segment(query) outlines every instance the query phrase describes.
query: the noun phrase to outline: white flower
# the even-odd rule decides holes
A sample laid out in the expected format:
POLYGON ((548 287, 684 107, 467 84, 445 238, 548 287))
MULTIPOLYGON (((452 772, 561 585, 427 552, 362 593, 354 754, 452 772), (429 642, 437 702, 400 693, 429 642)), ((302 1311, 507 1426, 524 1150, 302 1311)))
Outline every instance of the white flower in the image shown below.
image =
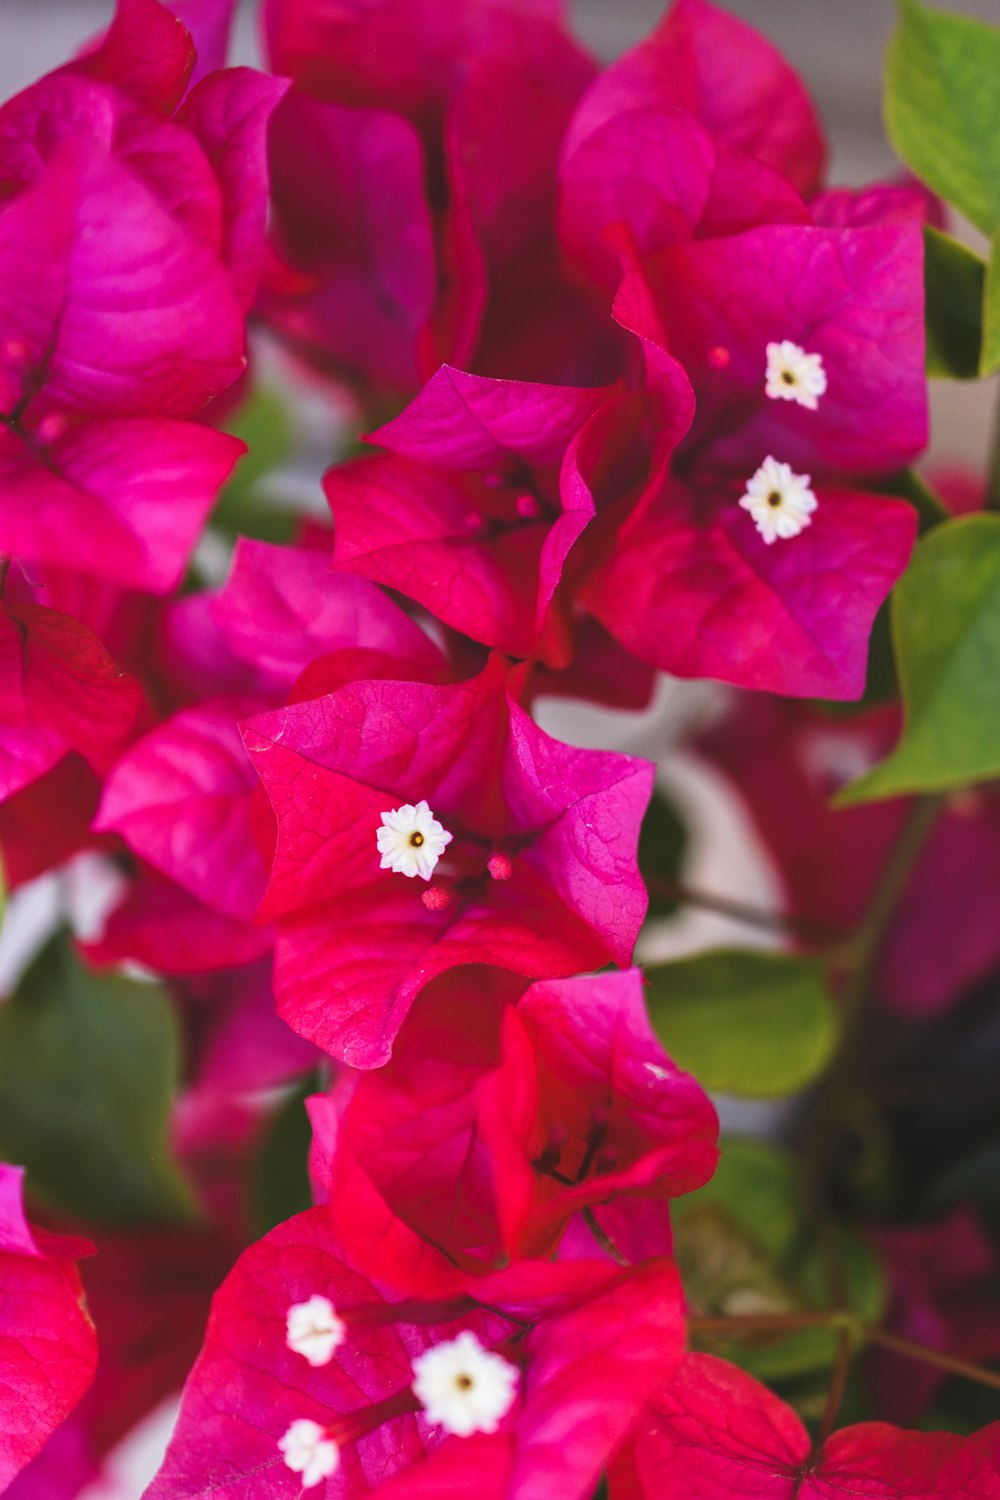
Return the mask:
POLYGON ((768 456, 747 484, 739 505, 749 512, 765 542, 771 545, 775 540, 794 537, 810 524, 811 514, 817 509, 818 501, 810 486, 811 476, 794 474, 789 465, 768 456))
POLYGON ((440 1425, 451 1435, 466 1436, 478 1431, 493 1433, 514 1402, 519 1372, 516 1367, 501 1356, 484 1349, 474 1332, 465 1330, 452 1340, 431 1347, 413 1361, 414 1379, 411 1387, 423 1405, 430 1421, 440 1425))
POLYGON ((286 1323, 286 1341, 288 1348, 304 1357, 316 1369, 329 1363, 336 1349, 346 1340, 346 1326, 336 1314, 332 1304, 325 1296, 313 1295, 305 1302, 292 1305, 288 1311, 286 1323))
POLYGON ((440 858, 453 836, 434 817, 426 801, 422 800, 414 806, 408 804, 381 814, 382 827, 377 831, 377 849, 382 856, 379 868, 387 868, 411 878, 418 875, 425 880, 429 880, 440 858))
POLYGON ((301 1475, 304 1489, 313 1487, 337 1471, 340 1461, 339 1448, 321 1425, 309 1419, 294 1420, 278 1443, 288 1469, 301 1475))
POLYGON ((766 395, 772 399, 793 401, 805 408, 814 411, 818 408, 818 398, 827 391, 827 379, 820 354, 810 354, 790 340, 767 343, 766 395))

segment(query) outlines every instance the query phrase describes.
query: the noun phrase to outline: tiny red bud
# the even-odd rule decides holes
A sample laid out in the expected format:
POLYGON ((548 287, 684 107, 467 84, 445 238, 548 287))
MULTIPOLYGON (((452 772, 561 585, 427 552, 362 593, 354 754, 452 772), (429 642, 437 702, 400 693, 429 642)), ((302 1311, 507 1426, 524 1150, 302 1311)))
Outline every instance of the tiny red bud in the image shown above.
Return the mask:
POLYGON ((442 886, 431 886, 422 892, 421 897, 423 903, 429 911, 441 911, 447 908, 451 903, 452 898, 450 892, 442 886))
POLYGON ((491 877, 496 880, 509 880, 513 873, 511 860, 505 853, 497 852, 492 855, 487 864, 487 869, 491 877))

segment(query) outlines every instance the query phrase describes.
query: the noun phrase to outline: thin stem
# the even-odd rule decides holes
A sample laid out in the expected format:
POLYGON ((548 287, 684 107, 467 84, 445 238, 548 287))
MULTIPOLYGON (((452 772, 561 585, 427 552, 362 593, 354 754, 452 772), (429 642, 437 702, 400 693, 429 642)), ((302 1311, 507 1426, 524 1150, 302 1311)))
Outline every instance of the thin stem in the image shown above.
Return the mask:
POLYGON ((603 1248, 610 1257, 623 1267, 631 1267, 632 1264, 615 1243, 600 1226, 591 1208, 587 1207, 582 1210, 582 1216, 597 1243, 603 1248))
POLYGON ((830 1310, 781 1313, 735 1315, 726 1316, 696 1315, 688 1318, 687 1322, 690 1333, 703 1336, 748 1335, 758 1333, 789 1333, 804 1329, 838 1327, 846 1328, 853 1320, 850 1315, 830 1310))
POLYGON ((0 599, 2 599, 5 591, 6 583, 11 561, 11 556, 7 554, 0 554, 0 599))
POLYGON ((814 1447, 814 1453, 819 1451, 826 1442, 833 1430, 843 1399, 850 1368, 852 1353, 852 1340, 850 1330, 846 1327, 842 1327, 839 1333, 831 1380, 814 1447))
POLYGON ((1000 1390, 1000 1374, 946 1353, 928 1348, 902 1337, 877 1328, 866 1328, 865 1334, 868 1341, 902 1355, 936 1367, 954 1375, 996 1390, 1000 1390))
POLYGON ((917 858, 942 806, 943 799, 935 794, 917 798, 910 810, 882 874, 865 917, 853 942, 852 976, 842 1007, 846 1031, 850 1030, 865 1002, 872 982, 874 968, 884 939, 917 858))
POLYGON ((661 899, 714 912, 771 932, 793 931, 814 942, 826 943, 843 941, 845 934, 824 924, 756 907, 737 900, 704 892, 652 874, 646 881, 649 891, 661 899))

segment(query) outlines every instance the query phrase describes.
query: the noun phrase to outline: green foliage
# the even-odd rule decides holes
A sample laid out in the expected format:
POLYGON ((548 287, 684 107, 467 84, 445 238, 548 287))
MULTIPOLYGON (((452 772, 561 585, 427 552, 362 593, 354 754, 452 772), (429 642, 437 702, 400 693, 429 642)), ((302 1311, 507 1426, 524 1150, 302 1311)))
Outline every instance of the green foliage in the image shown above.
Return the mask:
POLYGON ((312 1135, 304 1101, 320 1086, 316 1077, 311 1077, 287 1096, 271 1120, 256 1161, 253 1188, 254 1211, 258 1234, 263 1235, 280 1223, 313 1204, 308 1171, 308 1161, 312 1135))
MULTIPOLYGON (((813 1227, 804 1218, 797 1164, 789 1154, 760 1142, 735 1138, 724 1141, 720 1165, 712 1182, 674 1204, 678 1260, 689 1296, 697 1312, 713 1316, 766 1315, 831 1309, 832 1302, 813 1227)), ((703 1346, 740 1365, 760 1378, 773 1381, 828 1369, 833 1361, 837 1336, 833 1329, 819 1327, 733 1338, 706 1334, 703 1346)), ((840 1228, 831 1231, 831 1248, 840 1264, 847 1293, 847 1310, 863 1321, 878 1320, 884 1308, 885 1286, 878 1261, 855 1236, 840 1228)))
POLYGON ((885 110, 888 133, 897 153, 918 176, 988 235, 1000 225, 1000 29, 983 22, 934 9, 915 0, 899 0, 900 22, 890 44, 887 60, 885 110))
POLYGON ((925 252, 924 273, 926 304, 926 368, 929 376, 971 380, 980 374, 980 359, 983 340, 985 265, 980 257, 955 239, 929 226, 924 227, 925 252))
POLYGON ((979 374, 985 378, 1000 370, 1000 227, 992 235, 990 255, 986 271, 983 298, 983 327, 979 374))
POLYGON ((15 994, 0 1008, 0 1156, 27 1167, 33 1193, 45 1204, 93 1224, 114 1226, 174 1222, 194 1218, 193 1196, 167 1150, 168 1117, 178 1068, 179 1038, 175 1016, 167 994, 158 986, 93 971, 82 965, 67 936, 58 936, 43 951, 25 975, 15 994))
POLYGON ((883 799, 904 793, 946 791, 1000 775, 1000 738, 995 730, 1000 717, 1000 515, 978 514, 961 517, 935 529, 918 543, 910 568, 897 585, 892 604, 893 635, 906 715, 903 737, 890 756, 839 795, 838 806, 883 799))
POLYGON ((212 525, 228 536, 242 535, 272 542, 288 542, 294 534, 295 518, 293 513, 261 498, 257 491, 260 480, 287 457, 293 445, 293 427, 290 415, 281 397, 272 390, 258 385, 228 425, 228 432, 246 442, 248 450, 238 464, 231 479, 223 491, 212 516, 212 525))
POLYGON ((657 788, 651 800, 642 824, 638 849, 639 867, 649 888, 649 914, 653 916, 671 915, 680 903, 669 892, 679 879, 689 841, 688 829, 675 805, 657 788))
POLYGON ((646 971, 649 987, 647 1002, 653 1026, 670 1054, 711 1090, 756 1098, 781 1097, 802 1087, 819 1074, 831 1055, 837 1032, 834 1011, 825 987, 823 963, 813 958, 748 950, 720 950, 646 971))

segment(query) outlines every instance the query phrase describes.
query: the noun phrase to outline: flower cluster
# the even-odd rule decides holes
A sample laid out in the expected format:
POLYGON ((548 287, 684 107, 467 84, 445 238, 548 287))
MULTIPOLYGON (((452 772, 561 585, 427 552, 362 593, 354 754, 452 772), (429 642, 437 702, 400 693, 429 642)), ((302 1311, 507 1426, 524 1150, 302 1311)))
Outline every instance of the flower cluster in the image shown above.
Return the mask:
MULTIPOLYGON (((0 1016, 0 1047, 73 1101, 79 1075, 98 1078, 96 1161, 112 1141, 131 1198, 100 1200, 101 1173, 41 1106, 30 1131, 0 1102, 0 1151, 28 1163, 33 1218, 93 1226, 99 1252, 81 1280, 73 1262, 93 1247, 27 1224, 18 1168, 0 1166, 0 1380, 0 1483, 14 1499, 75 1494, 98 1479, 116 1442, 187 1380, 170 1443, 147 1500, 450 1497, 473 1500, 658 1500, 662 1496, 1000 1496, 1000 1426, 968 1438, 863 1423, 833 1432, 835 1401, 812 1439, 796 1410, 755 1379, 794 1375, 767 1348, 790 1332, 863 1339, 839 1291, 799 1306, 794 1275, 763 1268, 753 1232, 720 1217, 716 1110, 680 1048, 665 1051, 634 956, 660 869, 654 764, 629 752, 566 744, 538 722, 555 700, 643 710, 660 671, 727 684, 718 712, 688 736, 702 767, 737 789, 769 846, 790 932, 848 931, 861 921, 912 810, 899 802, 837 814, 827 798, 891 748, 900 715, 888 702, 839 719, 812 701, 862 698, 875 616, 908 566, 921 517, 897 477, 927 444, 923 232, 938 206, 917 183, 826 191, 823 138, 803 85, 767 40, 706 0, 674 0, 650 39, 602 71, 566 30, 557 0, 262 0, 269 73, 226 67, 227 0, 121 0, 107 36, 0 107, 0 845, 13 905, 38 877, 101 889, 74 948, 58 933, 0 1016), (260 504, 240 477, 267 446, 254 405, 271 371, 365 437, 322 476, 332 522, 260 504), (731 1335, 742 1313, 764 1344, 687 1354, 688 1337, 731 1335), (72 991, 73 1018, 45 1010, 72 991)), ((997 794, 988 788, 946 808, 874 944, 870 967, 886 1014, 939 1012, 1000 961, 993 906, 1000 879, 997 794)), ((957 1278, 929 1281, 905 1232, 885 1225, 870 1237, 888 1263, 903 1322, 948 1297, 957 1278)), ((891 1363, 879 1414, 916 1422, 938 1387, 892 1409, 891 1363)), ((963 1246, 984 1281, 996 1267, 979 1228, 965 1222, 963 1246)), ((990 1359, 1000 1336, 967 1348, 941 1313, 941 1347, 990 1359)), ((822 1127, 812 1164, 830 1166, 822 1127)))

